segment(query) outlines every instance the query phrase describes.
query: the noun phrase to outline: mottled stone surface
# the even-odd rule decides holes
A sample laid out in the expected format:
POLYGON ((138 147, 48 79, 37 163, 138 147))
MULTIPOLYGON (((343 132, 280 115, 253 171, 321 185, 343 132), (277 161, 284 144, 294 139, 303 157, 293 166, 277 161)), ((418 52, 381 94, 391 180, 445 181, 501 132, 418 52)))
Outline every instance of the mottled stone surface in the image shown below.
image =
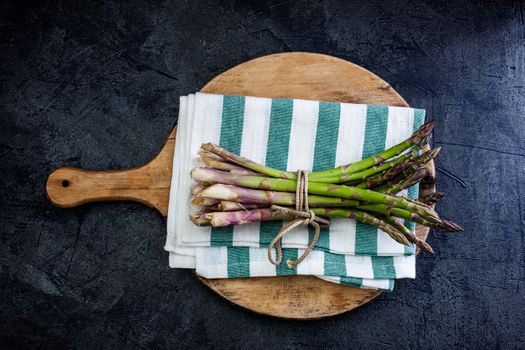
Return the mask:
POLYGON ((210 2, 188 1, 69 1, 2 1, 0 7, 0 152, 1 156, 0 337, 3 348, 39 347, 44 348, 288 348, 525 348, 525 276, 524 238, 525 164, 525 53, 524 3, 515 1, 441 2, 325 1, 224 1, 210 2), (425 108, 438 119, 434 142, 445 149, 438 161, 438 188, 448 194, 438 207, 441 213, 465 226, 465 233, 449 235, 433 232, 429 239, 437 253, 418 258, 418 279, 398 283, 396 290, 351 313, 321 321, 293 322, 258 316, 229 305, 197 282, 189 271, 169 270, 163 246, 166 224, 157 212, 135 203, 94 204, 68 210, 55 208, 45 199, 44 184, 48 172, 64 164, 93 169, 115 169, 141 165, 156 154, 176 121, 179 95, 196 91, 215 75, 250 58, 285 51, 311 51, 334 55, 362 65, 385 79, 414 106, 425 108))

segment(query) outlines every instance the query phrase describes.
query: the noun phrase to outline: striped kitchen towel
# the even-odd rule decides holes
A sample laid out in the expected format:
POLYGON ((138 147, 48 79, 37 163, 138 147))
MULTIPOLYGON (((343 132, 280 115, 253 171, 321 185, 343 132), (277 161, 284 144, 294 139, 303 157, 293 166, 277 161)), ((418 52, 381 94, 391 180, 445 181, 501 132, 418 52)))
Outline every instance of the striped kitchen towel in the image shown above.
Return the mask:
MULTIPOLYGON (((190 223, 187 217, 190 212, 197 209, 190 206, 190 188, 189 169, 199 165, 197 151, 202 143, 215 142, 232 151, 268 165, 289 170, 304 169, 321 170, 357 160, 380 151, 404 139, 423 123, 424 111, 408 108, 331 103, 312 101, 198 94, 181 98, 168 219, 168 236, 165 249, 169 251, 171 267, 196 268, 198 273, 209 278, 260 276, 287 274, 312 274, 338 277, 337 283, 367 285, 368 279, 376 279, 371 285, 377 287, 377 279, 385 281, 380 288, 389 289, 391 285, 388 279, 413 277, 415 273, 413 247, 404 247, 391 240, 386 234, 370 226, 356 223, 351 220, 334 220, 331 226, 323 231, 315 252, 295 272, 285 267, 275 267, 266 260, 266 250, 262 249, 279 229, 283 222, 267 222, 224 228, 199 228, 190 223)), ((308 242, 311 232, 306 230, 291 233, 284 239, 285 254, 291 258, 299 255, 308 242)), ((408 190, 409 197, 417 198, 417 187, 408 190)))
MULTIPOLYGON (((191 117, 185 132, 190 132, 186 153, 181 161, 186 173, 181 177, 178 196, 190 197, 190 189, 193 183, 188 174, 191 169, 200 165, 197 153, 202 143, 213 142, 233 152, 273 167, 293 171, 299 169, 322 170, 356 161, 381 151, 409 137, 424 122, 424 110, 399 107, 378 106, 298 100, 215 95, 198 93, 188 101, 188 113, 191 117)), ((394 241, 385 233, 372 226, 345 219, 334 219, 329 228, 323 229, 316 248, 334 253, 362 255, 405 255, 414 253, 413 245, 406 247, 394 241)), ((278 221, 267 222, 219 228, 181 228, 180 245, 193 246, 230 246, 265 247, 283 224, 278 221)), ((311 228, 301 227, 283 237, 283 248, 306 248, 312 234, 311 228)), ((177 206, 178 215, 185 218, 196 209, 188 201, 177 206)), ((407 193, 411 198, 417 198, 417 186, 407 193)), ((173 248, 172 241, 168 239, 167 246, 173 248)))

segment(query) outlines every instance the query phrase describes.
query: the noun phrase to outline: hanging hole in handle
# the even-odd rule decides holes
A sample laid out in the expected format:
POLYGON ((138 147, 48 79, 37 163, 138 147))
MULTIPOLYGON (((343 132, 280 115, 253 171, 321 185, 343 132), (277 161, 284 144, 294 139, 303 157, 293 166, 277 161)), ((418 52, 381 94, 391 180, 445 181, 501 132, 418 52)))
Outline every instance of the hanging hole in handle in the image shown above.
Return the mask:
POLYGON ((62 180, 61 184, 63 188, 69 187, 70 183, 68 180, 62 180))

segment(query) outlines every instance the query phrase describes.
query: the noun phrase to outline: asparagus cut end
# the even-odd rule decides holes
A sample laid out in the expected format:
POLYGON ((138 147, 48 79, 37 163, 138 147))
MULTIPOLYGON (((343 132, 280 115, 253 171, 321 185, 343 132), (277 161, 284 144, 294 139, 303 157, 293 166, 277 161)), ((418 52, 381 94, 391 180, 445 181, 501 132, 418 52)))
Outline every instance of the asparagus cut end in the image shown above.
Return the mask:
POLYGON ((196 213, 191 213, 189 216, 190 219, 195 225, 200 226, 208 226, 211 224, 210 220, 206 218, 206 213, 200 212, 194 212, 196 213))

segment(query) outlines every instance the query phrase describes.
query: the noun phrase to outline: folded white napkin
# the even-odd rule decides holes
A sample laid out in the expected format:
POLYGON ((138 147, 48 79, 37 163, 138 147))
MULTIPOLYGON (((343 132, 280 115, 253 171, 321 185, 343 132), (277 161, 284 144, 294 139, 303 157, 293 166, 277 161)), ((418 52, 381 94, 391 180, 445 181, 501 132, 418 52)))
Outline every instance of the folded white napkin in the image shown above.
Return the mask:
MULTIPOLYGON (((424 121, 424 111, 409 108, 361 105, 300 100, 290 100, 214 95, 199 93, 181 98, 168 217, 168 235, 165 249, 170 252, 170 267, 196 268, 197 273, 209 278, 253 276, 268 276, 284 274, 309 274, 363 279, 362 286, 370 279, 414 278, 415 272, 414 248, 400 245, 383 232, 367 225, 356 223, 352 220, 333 220, 329 228, 323 232, 314 252, 293 272, 272 265, 267 259, 265 247, 281 226, 280 222, 257 223, 217 229, 195 226, 188 218, 189 213, 198 209, 190 204, 192 182, 188 172, 199 164, 197 152, 202 143, 213 142, 260 163, 289 170, 305 169, 322 170, 361 159, 391 146, 408 137, 424 121)), ((300 255, 309 242, 309 233, 306 228, 293 231, 283 238, 284 254, 300 255)), ((417 187, 407 192, 413 198, 417 197, 417 187)), ((387 279, 386 286, 392 285, 387 279)))

